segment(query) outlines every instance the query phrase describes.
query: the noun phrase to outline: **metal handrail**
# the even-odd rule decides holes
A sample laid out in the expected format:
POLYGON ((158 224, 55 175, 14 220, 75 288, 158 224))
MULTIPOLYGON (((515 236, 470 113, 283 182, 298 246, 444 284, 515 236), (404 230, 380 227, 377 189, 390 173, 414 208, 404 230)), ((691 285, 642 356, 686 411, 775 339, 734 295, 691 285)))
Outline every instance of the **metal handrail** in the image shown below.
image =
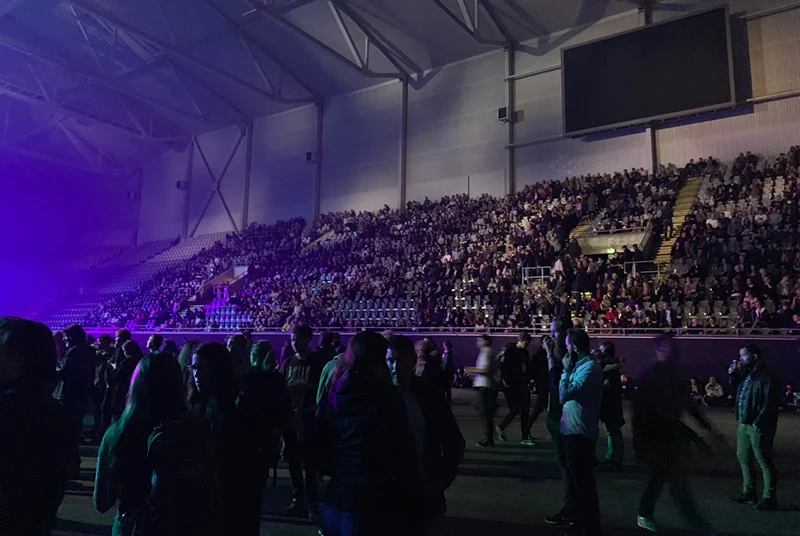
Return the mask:
MULTIPOLYGON (((671 328, 652 328, 586 328, 588 334, 617 337, 652 337, 657 334, 668 333, 681 338, 709 338, 718 339, 731 338, 736 339, 746 337, 746 338, 778 340, 796 340, 797 336, 791 330, 764 328, 764 331, 776 331, 787 332, 778 335, 765 333, 755 335, 750 328, 700 328, 700 332, 714 329, 717 333, 690 333, 687 327, 671 328)), ((525 331, 534 334, 544 334, 549 332, 549 323, 539 323, 525 328, 495 327, 476 328, 476 327, 456 329, 448 327, 377 326, 348 328, 315 326, 311 328, 316 332, 329 330, 344 333, 356 333, 362 331, 393 331, 397 333, 424 334, 443 334, 453 336, 479 335, 484 333, 497 334, 515 334, 525 331)), ((135 334, 140 333, 184 334, 189 335, 208 333, 223 335, 234 335, 251 329, 245 328, 238 330, 216 330, 208 328, 150 328, 146 326, 125 326, 128 330, 135 334)), ((86 327, 85 332, 93 334, 113 333, 122 328, 112 327, 86 327)), ((287 335, 288 331, 274 329, 266 331, 253 331, 253 336, 287 335)))
POLYGON ((647 226, 638 226, 640 227, 635 227, 623 229, 599 230, 590 230, 584 233, 583 232, 583 236, 591 236, 621 234, 626 233, 630 233, 643 232, 647 230, 647 226))

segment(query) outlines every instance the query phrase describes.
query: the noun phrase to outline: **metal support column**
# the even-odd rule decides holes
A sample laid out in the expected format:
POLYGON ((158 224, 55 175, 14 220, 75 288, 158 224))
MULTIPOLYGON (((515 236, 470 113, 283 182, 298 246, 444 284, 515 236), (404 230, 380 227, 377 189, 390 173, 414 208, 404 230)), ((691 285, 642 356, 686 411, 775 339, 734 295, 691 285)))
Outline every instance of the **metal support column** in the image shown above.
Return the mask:
POLYGON ((398 179, 398 208, 403 211, 406 205, 407 191, 407 144, 408 122, 408 78, 401 81, 402 86, 400 135, 399 144, 398 179))
POLYGON ((508 122, 507 123, 507 133, 506 190, 506 195, 513 195, 516 191, 516 176, 515 149, 513 145, 515 141, 515 81, 514 77, 515 73, 515 57, 516 51, 514 45, 510 45, 505 49, 506 57, 506 102, 508 122))
POLYGON ((244 176, 243 197, 242 217, 241 224, 241 230, 244 231, 249 224, 250 183, 251 183, 252 160, 253 144, 253 133, 254 125, 252 121, 247 125, 246 144, 246 155, 244 176))
POLYGON ((322 100, 316 104, 317 117, 316 126, 316 154, 314 174, 313 193, 313 219, 316 220, 320 213, 321 181, 322 177, 323 145, 323 126, 324 106, 322 100))
POLYGON ((192 138, 187 145, 187 166, 185 175, 184 194, 184 203, 181 236, 182 240, 188 238, 189 234, 189 227, 191 203, 192 175, 193 175, 193 157, 195 150, 195 138, 192 138))
MULTIPOLYGON (((650 151, 650 159, 651 171, 654 175, 658 167, 658 152, 657 145, 656 126, 651 123, 646 130, 646 134, 648 137, 647 141, 650 151)), ((653 16, 654 12, 653 7, 653 3, 651 0, 647 0, 644 5, 643 9, 644 13, 644 22, 645 26, 653 25, 653 16)))
POLYGON ((131 243, 132 246, 137 246, 138 244, 140 222, 141 222, 142 199, 143 187, 143 171, 141 167, 134 171, 136 179, 136 205, 135 209, 136 219, 132 230, 131 243))

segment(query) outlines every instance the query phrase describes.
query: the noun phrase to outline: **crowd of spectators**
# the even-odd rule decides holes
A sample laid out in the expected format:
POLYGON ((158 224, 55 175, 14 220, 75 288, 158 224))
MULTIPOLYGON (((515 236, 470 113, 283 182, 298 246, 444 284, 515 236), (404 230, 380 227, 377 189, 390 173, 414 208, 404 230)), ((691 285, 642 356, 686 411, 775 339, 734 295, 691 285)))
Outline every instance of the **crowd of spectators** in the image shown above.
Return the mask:
POLYGON ((352 211, 322 215, 307 229, 299 218, 271 226, 255 225, 212 246, 176 269, 159 275, 133 295, 118 296, 86 319, 87 324, 115 326, 140 325, 209 329, 286 329, 300 322, 340 328, 421 326, 473 329, 537 326, 556 316, 571 315, 578 323, 595 330, 684 328, 691 333, 713 333, 734 327, 753 329, 800 329, 800 253, 797 221, 799 148, 795 147, 770 162, 747 152, 726 167, 713 158, 691 161, 683 167, 661 166, 654 175, 640 169, 600 176, 584 176, 529 185, 509 198, 450 196, 435 201, 409 202, 404 210, 352 211), (663 278, 624 268, 645 258, 637 246, 594 258, 582 255, 576 241, 569 242, 570 231, 582 220, 591 220, 595 230, 613 231, 640 228, 652 222, 656 235, 672 233, 672 209, 677 193, 688 177, 704 177, 704 186, 675 243, 672 272, 663 278), (232 266, 248 266, 247 284, 231 295, 229 303, 239 313, 230 322, 206 316, 202 307, 193 307, 201 284, 232 266), (533 285, 520 285, 523 267, 553 267, 533 285))

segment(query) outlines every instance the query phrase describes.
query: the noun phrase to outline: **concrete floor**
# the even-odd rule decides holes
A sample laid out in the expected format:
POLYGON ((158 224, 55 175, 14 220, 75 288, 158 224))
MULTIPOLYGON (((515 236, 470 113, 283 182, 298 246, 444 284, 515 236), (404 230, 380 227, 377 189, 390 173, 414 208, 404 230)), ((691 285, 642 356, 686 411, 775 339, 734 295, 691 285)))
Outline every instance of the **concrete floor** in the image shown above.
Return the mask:
MULTIPOLYGON (((467 440, 467 451, 457 479, 447 494, 449 508, 443 527, 443 534, 463 536, 500 534, 504 536, 561 535, 564 528, 546 526, 541 518, 558 510, 563 497, 559 471, 554 461, 553 449, 541 420, 534 425, 534 436, 540 439, 535 447, 519 446, 519 426, 516 420, 508 430, 509 441, 491 449, 481 449, 474 444, 480 437, 480 425, 474 409, 474 392, 456 390, 453 408, 467 440)), ((757 512, 753 507, 736 505, 725 500, 740 491, 740 476, 735 454, 735 417, 730 409, 711 409, 709 413, 714 423, 729 440, 713 457, 705 457, 698 453, 692 458, 692 485, 702 510, 721 535, 764 536, 800 536, 800 415, 788 414, 781 417, 775 444, 776 461, 780 474, 778 497, 781 508, 778 512, 757 512)), ((627 425, 623 431, 626 440, 625 471, 620 474, 596 473, 605 533, 613 535, 645 534, 635 526, 639 496, 646 483, 646 469, 634 463, 629 430, 627 425)), ((93 509, 91 498, 95 463, 94 448, 84 448, 82 481, 72 482, 59 512, 57 536, 109 535, 113 512, 102 516, 93 509)), ((317 535, 316 529, 307 523, 284 519, 278 514, 290 500, 288 473, 284 467, 279 473, 278 485, 266 490, 261 534, 293 536, 317 535)), ((655 515, 667 534, 688 534, 665 488, 655 515)), ((605 447, 605 437, 598 444, 598 456, 602 457, 605 447)), ((502 416, 507 409, 501 408, 497 413, 502 416)))

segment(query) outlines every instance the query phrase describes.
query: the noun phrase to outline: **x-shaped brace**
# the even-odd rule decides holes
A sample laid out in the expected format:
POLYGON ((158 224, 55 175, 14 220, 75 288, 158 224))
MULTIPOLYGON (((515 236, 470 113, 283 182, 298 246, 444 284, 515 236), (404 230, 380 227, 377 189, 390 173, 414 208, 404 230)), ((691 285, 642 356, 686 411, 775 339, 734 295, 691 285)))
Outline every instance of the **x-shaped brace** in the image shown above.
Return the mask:
POLYGON ((246 129, 242 127, 240 135, 235 145, 229 155, 223 168, 218 176, 215 175, 201 146, 198 139, 195 136, 194 143, 212 182, 213 187, 199 216, 192 231, 189 236, 194 237, 214 197, 218 197, 226 213, 235 232, 240 232, 231 211, 220 189, 222 180, 225 176, 246 134, 246 129))

